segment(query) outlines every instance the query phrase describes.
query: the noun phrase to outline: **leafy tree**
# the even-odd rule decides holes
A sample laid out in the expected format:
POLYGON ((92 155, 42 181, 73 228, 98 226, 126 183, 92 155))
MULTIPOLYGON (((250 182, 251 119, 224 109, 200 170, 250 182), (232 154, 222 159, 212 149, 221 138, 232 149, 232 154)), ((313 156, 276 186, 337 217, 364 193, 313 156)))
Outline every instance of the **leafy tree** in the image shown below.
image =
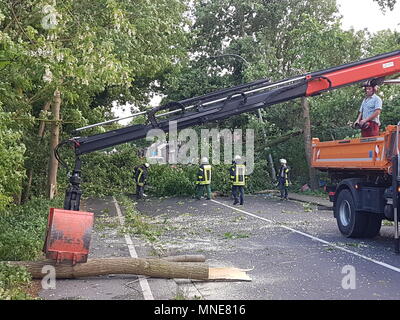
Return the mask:
POLYGON ((378 3, 382 10, 385 10, 387 7, 389 10, 393 10, 395 5, 396 5, 397 1, 395 0, 372 0, 378 3))
MULTIPOLYGON (((223 0, 211 1, 197 1, 194 13, 195 21, 192 29, 195 36, 189 48, 190 57, 198 57, 190 60, 163 82, 169 99, 177 100, 202 94, 225 87, 231 87, 238 84, 264 78, 277 80, 357 60, 362 56, 362 45, 365 34, 361 32, 356 34, 352 31, 347 32, 340 30, 340 20, 335 1, 330 0, 320 1, 309 0, 305 1, 227 1, 223 0), (233 54, 242 58, 232 57, 233 54)), ((303 123, 299 115, 302 111, 299 101, 292 101, 282 105, 270 107, 261 113, 265 121, 264 131, 272 137, 285 136, 303 129, 303 123)), ((311 101, 311 119, 329 129, 333 127, 339 129, 347 125, 349 119, 341 117, 342 113, 332 111, 344 106, 350 109, 354 108, 352 102, 345 102, 346 98, 353 101, 354 91, 348 90, 346 95, 342 93, 331 97, 317 98, 311 101)), ((257 119, 254 115, 246 114, 226 120, 221 126, 233 128, 253 125, 257 119)), ((266 157, 261 152, 258 157, 266 157)), ((305 158, 303 153, 300 162, 305 158)))
POLYGON ((19 194, 21 187, 21 182, 25 171, 23 166, 24 162, 24 158, 25 146, 20 143, 22 136, 20 131, 15 128, 15 123, 11 118, 11 114, 3 112, 0 104, 0 213, 2 213, 7 206, 7 205, 11 203, 14 195, 19 194))
MULTIPOLYGON (((143 92, 149 92, 151 82, 172 65, 181 54, 185 38, 184 26, 186 22, 183 16, 186 7, 183 0, 130 1, 126 0, 102 0, 91 3, 83 1, 67 1, 59 2, 42 0, 18 1, 9 0, 0 2, 0 47, 5 47, 12 62, 0 69, 0 89, 3 93, 0 98, 7 112, 15 112, 15 116, 19 118, 34 117, 47 120, 53 117, 57 105, 61 106, 60 119, 53 119, 53 132, 58 132, 60 121, 74 122, 74 125, 66 125, 63 129, 70 130, 74 127, 92 122, 98 122, 112 116, 110 104, 98 106, 93 99, 106 91, 116 100, 135 102, 144 102, 149 99, 143 92), (60 99, 54 100, 54 94, 60 95, 60 99)), ((38 134, 40 122, 20 122, 29 154, 50 154, 52 159, 52 149, 46 152, 48 140, 53 139, 53 145, 58 142, 48 132, 35 139, 38 134)), ((48 161, 42 157, 37 157, 37 163, 27 162, 30 170, 42 171, 48 161)))

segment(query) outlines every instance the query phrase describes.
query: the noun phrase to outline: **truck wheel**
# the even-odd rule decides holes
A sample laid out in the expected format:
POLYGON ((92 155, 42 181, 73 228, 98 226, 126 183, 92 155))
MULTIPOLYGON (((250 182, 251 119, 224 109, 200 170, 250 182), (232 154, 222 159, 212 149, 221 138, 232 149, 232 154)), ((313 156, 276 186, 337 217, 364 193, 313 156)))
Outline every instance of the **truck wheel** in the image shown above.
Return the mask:
POLYGON ((340 192, 337 201, 335 208, 336 211, 335 214, 340 232, 345 236, 349 238, 354 238, 365 237, 365 231, 367 226, 368 220, 368 216, 363 213, 355 211, 355 202, 351 193, 349 190, 345 189, 340 192))
POLYGON ((367 238, 373 238, 379 235, 382 223, 382 218, 381 218, 375 214, 367 214, 368 218, 367 226, 366 227, 364 236, 367 238))

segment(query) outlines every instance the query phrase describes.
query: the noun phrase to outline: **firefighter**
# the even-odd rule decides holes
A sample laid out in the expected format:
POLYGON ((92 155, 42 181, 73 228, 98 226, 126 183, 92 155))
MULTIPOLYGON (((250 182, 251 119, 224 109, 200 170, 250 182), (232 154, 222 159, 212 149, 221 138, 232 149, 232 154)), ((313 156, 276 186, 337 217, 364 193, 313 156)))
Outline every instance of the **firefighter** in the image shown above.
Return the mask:
POLYGON ((354 124, 354 127, 362 129, 361 130, 362 137, 372 137, 379 136, 380 124, 380 116, 382 109, 383 102, 381 98, 377 95, 378 87, 375 81, 371 80, 364 83, 363 85, 365 92, 365 98, 362 103, 358 115, 358 117, 354 124))
POLYGON ((148 168, 150 167, 149 163, 145 163, 145 164, 138 166, 134 168, 134 178, 136 185, 136 197, 137 199, 141 199, 145 196, 144 191, 144 187, 146 183, 148 174, 148 168))
POLYGON ((290 169, 287 165, 287 160, 285 159, 280 159, 280 163, 281 165, 280 170, 278 176, 278 186, 280 190, 281 194, 281 199, 288 200, 288 196, 289 178, 289 173, 290 169))
POLYGON ((212 167, 209 163, 208 158, 205 157, 201 159, 201 163, 198 172, 196 184, 196 199, 200 200, 206 190, 207 197, 206 198, 207 200, 211 200, 211 181, 212 167))
POLYGON ((234 205, 241 204, 239 205, 244 205, 244 188, 246 184, 246 167, 245 163, 242 163, 242 159, 239 155, 235 156, 234 160, 230 169, 230 178, 232 185, 232 193, 234 200, 234 205))

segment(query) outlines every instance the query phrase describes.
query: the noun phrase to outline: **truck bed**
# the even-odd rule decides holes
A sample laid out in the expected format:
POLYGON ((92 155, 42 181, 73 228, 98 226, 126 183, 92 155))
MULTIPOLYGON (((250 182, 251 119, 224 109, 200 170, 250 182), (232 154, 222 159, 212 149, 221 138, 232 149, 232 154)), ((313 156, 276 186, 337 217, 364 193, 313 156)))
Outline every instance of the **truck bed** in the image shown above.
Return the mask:
POLYGON ((380 136, 369 138, 362 138, 347 140, 320 142, 319 138, 314 138, 312 142, 312 167, 322 171, 357 170, 361 170, 382 171, 390 174, 391 170, 391 159, 396 152, 395 143, 397 126, 388 126, 385 131, 380 134, 380 136))

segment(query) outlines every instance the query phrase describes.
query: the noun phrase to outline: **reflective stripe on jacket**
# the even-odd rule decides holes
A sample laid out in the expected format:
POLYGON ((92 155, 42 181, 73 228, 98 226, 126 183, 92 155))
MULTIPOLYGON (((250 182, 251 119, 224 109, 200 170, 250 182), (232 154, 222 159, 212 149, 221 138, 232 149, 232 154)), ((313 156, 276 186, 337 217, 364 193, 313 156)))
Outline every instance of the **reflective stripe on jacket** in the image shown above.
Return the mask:
POLYGON ((212 169, 211 165, 201 165, 199 169, 198 174, 197 184, 203 185, 207 185, 211 184, 211 180, 212 172, 211 174, 212 169))
POLYGON ((281 166, 283 167, 280 168, 280 172, 278 177, 280 182, 285 186, 288 187, 289 185, 289 171, 290 171, 288 167, 281 166))
POLYGON ((147 168, 143 167, 144 166, 140 166, 136 168, 135 169, 135 181, 137 185, 141 186, 141 187, 145 185, 147 177, 147 168))
POLYGON ((234 187, 235 186, 245 186, 246 184, 246 166, 244 165, 233 164, 230 170, 230 175, 231 173, 230 179, 234 187))

